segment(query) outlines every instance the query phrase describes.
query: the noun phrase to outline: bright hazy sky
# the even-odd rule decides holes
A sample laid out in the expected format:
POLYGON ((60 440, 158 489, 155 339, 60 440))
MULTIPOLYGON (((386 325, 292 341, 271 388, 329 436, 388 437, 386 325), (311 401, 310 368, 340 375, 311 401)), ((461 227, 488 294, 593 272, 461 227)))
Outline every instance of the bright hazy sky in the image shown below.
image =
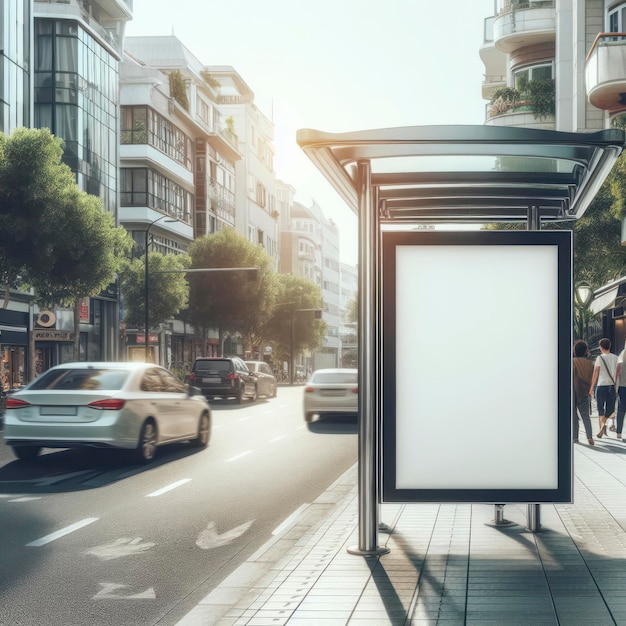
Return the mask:
POLYGON ((133 19, 125 29, 128 36, 174 34, 205 65, 232 65, 255 93, 255 103, 275 124, 275 165, 277 176, 297 189, 296 199, 308 207, 313 198, 340 227, 341 261, 357 263, 357 218, 294 142, 299 127, 331 132, 342 132, 400 126, 443 124, 483 124, 485 104, 480 95, 484 68, 479 56, 485 18, 494 14, 494 0, 233 0, 217 3, 205 0, 133 0, 133 19))

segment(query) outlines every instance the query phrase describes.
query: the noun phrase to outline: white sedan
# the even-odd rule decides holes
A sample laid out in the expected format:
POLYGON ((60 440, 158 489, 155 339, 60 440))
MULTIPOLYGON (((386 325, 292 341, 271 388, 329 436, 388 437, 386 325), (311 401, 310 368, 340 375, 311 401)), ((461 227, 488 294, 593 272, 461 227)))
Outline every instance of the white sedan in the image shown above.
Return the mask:
POLYGON ((315 414, 319 415, 340 413, 358 415, 358 373, 357 369, 340 368, 318 369, 311 376, 304 387, 303 408, 304 418, 307 423, 311 422, 315 414))
POLYGON ((199 390, 182 382, 166 369, 149 363, 127 362, 77 362, 55 366, 45 372, 21 390, 8 397, 6 413, 4 417, 4 439, 20 460, 31 460, 37 457, 42 448, 67 448, 86 447, 133 449, 138 461, 148 462, 154 458, 158 445, 189 440, 195 445, 202 448, 208 445, 211 433, 211 411, 208 403, 199 390))

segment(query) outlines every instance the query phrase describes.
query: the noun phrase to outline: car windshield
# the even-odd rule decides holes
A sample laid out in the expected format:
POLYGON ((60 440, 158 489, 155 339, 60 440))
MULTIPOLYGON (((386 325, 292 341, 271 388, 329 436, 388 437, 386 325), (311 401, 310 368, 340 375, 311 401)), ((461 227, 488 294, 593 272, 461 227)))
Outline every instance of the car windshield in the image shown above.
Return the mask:
POLYGON ((228 360, 221 360, 217 360, 197 361, 195 368, 197 373, 215 373, 230 372, 232 369, 232 363, 228 360))
POLYGON ((348 384, 357 384, 357 372, 321 372, 313 374, 312 382, 318 384, 339 384, 343 383, 348 384))
POLYGON ((60 368, 47 371, 38 378, 28 388, 32 390, 120 390, 129 376, 129 371, 117 369, 86 368, 82 369, 70 368, 60 368))

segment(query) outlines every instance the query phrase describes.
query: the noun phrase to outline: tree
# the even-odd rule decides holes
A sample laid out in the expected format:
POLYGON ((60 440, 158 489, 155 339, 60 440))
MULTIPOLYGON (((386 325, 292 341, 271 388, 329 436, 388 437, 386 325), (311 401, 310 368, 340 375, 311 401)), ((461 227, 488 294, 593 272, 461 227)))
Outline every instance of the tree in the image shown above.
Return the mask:
POLYGON ((276 292, 275 277, 271 260, 263 248, 252 243, 231 228, 225 228, 216 233, 196 239, 189 248, 193 268, 233 268, 258 267, 257 278, 254 282, 243 272, 226 271, 222 272, 190 273, 188 278, 190 285, 190 322, 202 331, 204 339, 209 328, 217 328, 220 333, 241 333, 247 342, 249 350, 260 338, 265 323, 271 314, 276 292))
POLYGON ((304 309, 322 309, 322 299, 320 287, 305 277, 287 274, 277 274, 278 290, 274 313, 265 326, 264 333, 265 339, 272 342, 275 348, 274 352, 279 360, 290 360, 292 343, 292 320, 293 322, 293 355, 299 354, 305 350, 314 350, 322 345, 323 339, 326 333, 327 323, 321 319, 316 319, 311 311, 297 311, 304 309))
MULTIPOLYGON (((113 216, 103 211, 100 199, 80 190, 69 167, 61 162, 63 152, 61 140, 53 136, 48 129, 23 129, 18 129, 10 136, 0 135, 0 237, 3 260, 2 278, 10 287, 23 282, 34 287, 37 301, 44 305, 61 304, 75 307, 74 324, 75 335, 74 358, 78 359, 79 325, 77 310, 79 300, 85 297, 95 296, 114 280, 122 256, 132 246, 132 240, 124 229, 115 226, 113 216)), ((34 376, 34 336, 30 335, 30 378, 34 376)))
MULTIPOLYGON (((145 333, 175 316, 188 305, 189 287, 185 274, 181 272, 166 272, 170 270, 178 270, 187 269, 191 263, 190 257, 186 255, 166 255, 156 252, 151 252, 148 257, 149 271, 149 323, 150 329, 145 329, 145 333)), ((124 305, 124 317, 126 324, 135 327, 143 327, 145 323, 145 257, 125 261, 120 272, 120 279, 124 305)))

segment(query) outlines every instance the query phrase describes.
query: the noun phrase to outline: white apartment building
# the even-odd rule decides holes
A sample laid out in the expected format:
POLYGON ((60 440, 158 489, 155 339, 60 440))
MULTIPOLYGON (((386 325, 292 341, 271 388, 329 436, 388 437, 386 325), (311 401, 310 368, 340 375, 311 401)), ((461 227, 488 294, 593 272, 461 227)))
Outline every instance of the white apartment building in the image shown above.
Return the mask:
POLYGON ((276 207, 276 179, 274 167, 274 125, 261 111, 254 102, 254 93, 239 74, 233 67, 209 65, 204 69, 220 83, 219 94, 219 108, 231 131, 237 138, 242 157, 236 164, 236 200, 237 204, 235 228, 252 242, 261 245, 274 262, 274 268, 278 270, 279 260, 279 234, 278 223, 279 213, 276 207))
POLYGON ((554 80, 555 114, 537 116, 532 113, 532 103, 527 100, 513 102, 502 99, 497 103, 487 105, 486 125, 524 126, 574 132, 598 130, 609 127, 614 118, 626 111, 626 30, 626 2, 611 0, 497 0, 494 4, 494 15, 486 18, 484 40, 480 53, 485 69, 482 92, 484 98, 490 101, 496 89, 520 87, 524 80, 532 81, 554 80))

